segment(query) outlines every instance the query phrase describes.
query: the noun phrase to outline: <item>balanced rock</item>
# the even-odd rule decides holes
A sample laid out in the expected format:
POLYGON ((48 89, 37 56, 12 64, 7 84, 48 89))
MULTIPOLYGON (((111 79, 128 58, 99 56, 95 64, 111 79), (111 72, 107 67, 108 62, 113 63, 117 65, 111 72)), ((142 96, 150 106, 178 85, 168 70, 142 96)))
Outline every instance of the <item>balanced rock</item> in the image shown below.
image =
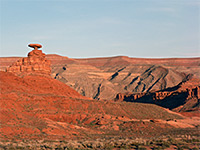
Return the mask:
POLYGON ((45 54, 41 52, 43 51, 37 49, 42 47, 42 45, 38 44, 30 44, 27 46, 35 48, 34 49, 34 50, 28 53, 28 57, 23 58, 14 63, 9 67, 8 67, 6 71, 8 72, 12 72, 16 74, 17 75, 31 74, 35 74, 50 75, 51 74, 51 70, 50 65, 51 65, 50 61, 45 58, 45 54))
POLYGON ((38 44, 30 44, 27 46, 34 48, 35 49, 42 48, 42 45, 38 44))

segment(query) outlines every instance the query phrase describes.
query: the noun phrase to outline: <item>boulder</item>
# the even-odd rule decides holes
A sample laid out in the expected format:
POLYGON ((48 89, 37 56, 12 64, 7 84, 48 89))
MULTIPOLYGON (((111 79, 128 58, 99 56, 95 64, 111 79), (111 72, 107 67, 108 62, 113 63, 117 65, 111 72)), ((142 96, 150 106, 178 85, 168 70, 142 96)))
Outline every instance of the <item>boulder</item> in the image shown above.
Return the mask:
POLYGON ((38 44, 30 44, 27 46, 34 48, 35 49, 42 48, 42 45, 38 44))

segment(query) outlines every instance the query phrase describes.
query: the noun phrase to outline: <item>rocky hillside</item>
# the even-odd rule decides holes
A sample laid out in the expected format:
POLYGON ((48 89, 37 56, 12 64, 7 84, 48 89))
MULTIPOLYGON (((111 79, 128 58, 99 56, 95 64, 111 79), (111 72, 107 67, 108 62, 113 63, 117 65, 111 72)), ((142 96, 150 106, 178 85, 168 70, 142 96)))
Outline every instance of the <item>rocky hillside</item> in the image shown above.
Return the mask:
POLYGON ((152 91, 161 90, 175 86, 184 81, 185 81, 188 76, 200 77, 199 67, 200 63, 200 58, 188 59, 137 59, 125 57, 98 58, 96 59, 72 59, 60 57, 55 55, 53 60, 51 56, 49 58, 52 62, 56 62, 52 67, 52 76, 56 79, 65 83, 83 95, 89 97, 96 99, 114 99, 118 93, 133 92, 148 92, 152 91))
MULTIPOLYGON (((47 55, 46 58, 51 61, 51 67, 52 71, 51 76, 56 79, 66 84, 74 89, 80 93, 81 95, 96 99, 102 99, 111 100, 115 98, 118 93, 135 92, 133 93, 144 92, 149 92, 161 90, 172 87, 176 86, 182 82, 185 81, 188 76, 193 76, 195 79, 200 77, 199 65, 200 67, 200 58, 182 58, 160 59, 151 59, 131 58, 123 56, 115 57, 101 58, 79 59, 73 59, 57 55, 47 55)), ((1 63, 0 66, 1 70, 5 70, 5 66, 9 65, 18 58, 0 58, 1 63)))
POLYGON ((196 132, 195 123, 193 125, 189 123, 183 123, 181 116, 168 111, 158 106, 150 104, 128 103, 119 103, 115 102, 91 100, 88 98, 82 96, 72 89, 63 83, 51 78, 44 76, 29 75, 21 77, 15 75, 9 72, 0 72, 1 81, 0 82, 1 93, 0 100, 0 120, 1 126, 0 131, 1 139, 14 139, 12 140, 35 139, 39 140, 42 139, 61 139, 59 140, 68 139, 90 139, 108 137, 117 137, 121 136, 126 137, 134 137, 132 136, 150 138, 153 136, 161 136, 167 133, 172 134, 175 132, 178 127, 181 135, 185 128, 190 128, 196 132), (149 130, 150 127, 154 130, 149 130))
MULTIPOLYGON (((90 139, 94 140, 98 138, 101 139, 117 137, 131 138, 135 137, 152 139, 166 135, 177 135, 184 136, 187 131, 192 131, 191 134, 196 135, 198 131, 198 120, 186 118, 179 114, 175 113, 153 104, 131 103, 126 103, 110 101, 98 101, 81 95, 66 84, 76 87, 80 87, 81 83, 77 84, 72 82, 78 78, 83 79, 82 86, 89 88, 88 92, 93 88, 89 86, 97 80, 98 87, 95 99, 100 97, 102 88, 107 84, 110 91, 104 91, 105 96, 111 94, 110 90, 114 87, 113 91, 117 91, 120 86, 116 84, 118 74, 113 76, 113 72, 108 70, 113 69, 119 74, 122 73, 127 74, 127 70, 128 66, 121 69, 117 66, 109 67, 103 71, 102 66, 98 66, 88 64, 64 57, 53 55, 47 56, 37 49, 42 46, 32 45, 35 49, 28 54, 28 58, 23 58, 14 63, 6 71, 0 71, 0 124, 0 138, 5 142, 1 142, 0 147, 2 143, 6 143, 11 140, 17 141, 34 140, 32 141, 47 140, 60 140, 58 141, 73 139, 90 139), (48 57, 52 59, 52 63, 51 67, 54 72, 51 74, 56 78, 60 78, 64 83, 61 82, 49 76, 50 69, 48 60, 48 57), (67 74, 70 78, 63 77, 67 74)), ((138 70, 141 74, 136 75, 146 79, 145 72, 138 70)), ((164 79, 168 75, 159 75, 164 79)), ((180 74, 180 78, 185 78, 185 75, 180 74)), ((83 146, 85 148, 93 148, 90 146, 83 146)), ((157 69, 166 70, 159 67, 157 69)), ((143 68, 147 69, 148 65, 143 68)), ((155 69, 151 67, 151 71, 155 69)), ((141 78, 137 80, 141 81, 141 78)))

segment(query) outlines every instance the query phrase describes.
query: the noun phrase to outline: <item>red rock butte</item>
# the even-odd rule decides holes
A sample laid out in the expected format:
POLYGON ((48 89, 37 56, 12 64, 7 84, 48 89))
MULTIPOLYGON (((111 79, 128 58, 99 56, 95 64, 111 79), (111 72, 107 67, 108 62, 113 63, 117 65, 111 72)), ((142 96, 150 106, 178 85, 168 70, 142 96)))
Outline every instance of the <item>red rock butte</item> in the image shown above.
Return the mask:
POLYGON ((35 48, 30 52, 28 53, 28 57, 27 57, 20 59, 14 63, 6 69, 7 72, 11 72, 17 75, 33 74, 37 74, 46 75, 50 76, 51 72, 51 70, 50 65, 51 65, 50 61, 45 58, 46 55, 43 52, 42 54, 42 50, 37 50, 43 46, 39 44, 30 44, 27 46, 35 48))

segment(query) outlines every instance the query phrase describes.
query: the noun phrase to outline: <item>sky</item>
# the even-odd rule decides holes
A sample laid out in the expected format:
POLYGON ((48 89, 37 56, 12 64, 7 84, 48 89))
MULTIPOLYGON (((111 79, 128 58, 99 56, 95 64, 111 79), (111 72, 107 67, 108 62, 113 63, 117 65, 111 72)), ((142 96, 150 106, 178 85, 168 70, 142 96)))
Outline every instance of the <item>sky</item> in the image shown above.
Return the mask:
POLYGON ((42 50, 47 54, 57 54, 73 58, 84 58, 99 57, 122 56, 152 58, 183 57, 200 57, 200 0, 0 0, 0 57, 20 56, 24 58, 31 49, 27 45, 31 43, 39 43, 43 46, 42 50))

